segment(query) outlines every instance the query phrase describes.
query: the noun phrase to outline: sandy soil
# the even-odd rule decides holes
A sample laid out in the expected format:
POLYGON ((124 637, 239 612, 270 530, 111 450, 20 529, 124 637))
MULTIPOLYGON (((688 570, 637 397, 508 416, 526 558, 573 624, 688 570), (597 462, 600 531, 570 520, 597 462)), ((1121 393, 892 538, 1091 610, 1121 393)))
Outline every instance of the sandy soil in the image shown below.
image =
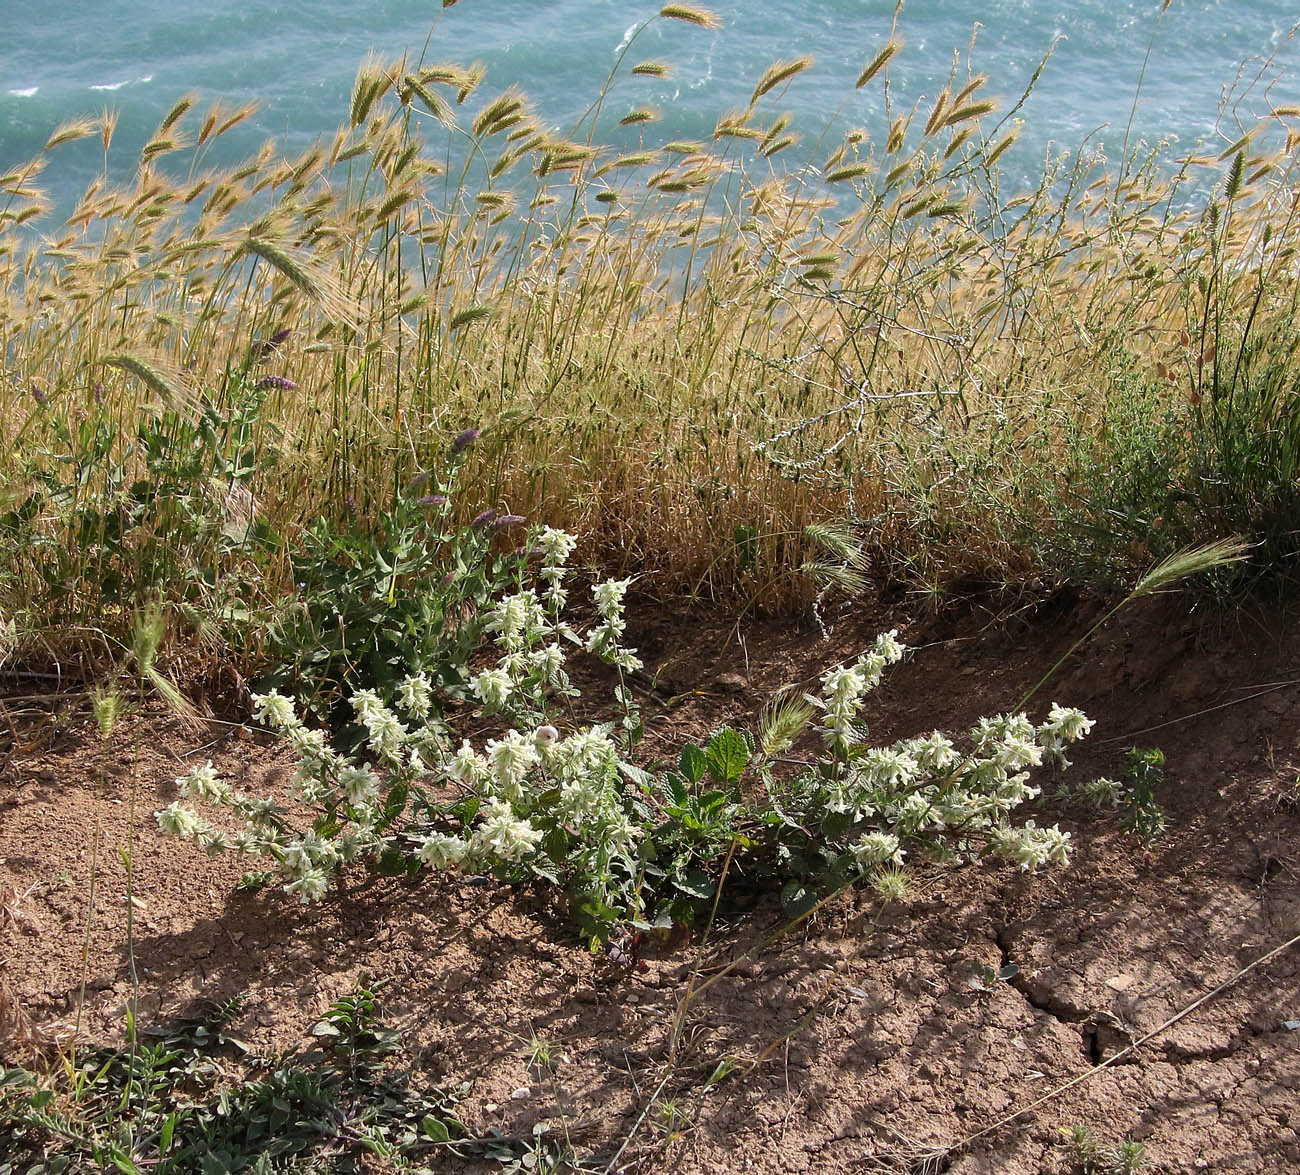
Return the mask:
MULTIPOLYGON (((414 883, 353 876, 323 904, 304 909, 278 891, 234 892, 243 865, 156 836, 151 811, 175 797, 174 777, 208 757, 249 791, 279 786, 290 766, 268 738, 213 721, 191 728, 156 712, 129 717, 104 747, 80 699, 33 700, 30 683, 10 684, 10 743, 0 784, 0 881, 22 895, 20 920, 0 930, 3 976, 37 1024, 79 1023, 83 1038, 113 1039, 131 991, 122 847, 135 844, 135 957, 142 1019, 170 1017, 203 1000, 248 993, 239 1033, 261 1049, 290 1046, 360 976, 385 980, 384 1009, 405 1038, 404 1063, 425 1082, 471 1084, 460 1113, 472 1131, 523 1134, 545 1120, 606 1169, 694 1173, 928 1171, 1004 1174, 1073 1170, 1061 1129, 1084 1121, 1104 1140, 1141 1139, 1157 1172, 1300 1170, 1300 1030, 1300 946, 1257 968, 1118 1063, 953 1152, 925 1161, 1088 1071, 1300 931, 1300 630, 1295 609, 1254 607, 1225 622, 1173 598, 1143 601, 1096 636, 1035 702, 1077 704, 1099 721, 1071 776, 1118 775, 1122 751, 1134 743, 1165 749, 1167 834, 1149 847, 1121 829, 1115 814, 1050 797, 1036 818, 1070 829, 1077 845, 1069 868, 1030 876, 988 865, 923 877, 911 901, 880 912, 868 895, 847 895, 792 934, 766 942, 783 919, 770 895, 729 906, 706 942, 681 936, 648 952, 643 973, 591 955, 534 895, 447 875, 414 883), (527 1067, 521 1045, 534 1035, 556 1042, 563 1057, 553 1080, 527 1067), (973 976, 1011 963, 1019 973, 978 989, 973 976), (707 1090, 705 1080, 725 1056, 738 1060, 733 1074, 707 1090), (691 979, 715 981, 677 1018, 691 979)), ((690 701, 647 716, 664 751, 725 721, 748 722, 775 687, 806 680, 894 624, 917 652, 873 697, 872 727, 882 739, 965 725, 1013 703, 1093 619, 1091 607, 1063 596, 1007 617, 971 605, 923 620, 883 606, 835 618, 829 643, 783 623, 745 631, 698 616, 663 616, 639 636, 645 660, 690 701)), ((482 1159, 441 1158, 435 1170, 492 1170, 482 1159)))

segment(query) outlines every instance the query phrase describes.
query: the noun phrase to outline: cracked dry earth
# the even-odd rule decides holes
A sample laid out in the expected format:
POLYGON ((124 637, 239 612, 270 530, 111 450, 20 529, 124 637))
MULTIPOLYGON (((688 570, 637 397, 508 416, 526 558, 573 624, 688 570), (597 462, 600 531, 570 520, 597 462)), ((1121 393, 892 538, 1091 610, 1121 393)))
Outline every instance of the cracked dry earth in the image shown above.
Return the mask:
MULTIPOLYGON (((707 941, 674 939, 632 975, 584 949, 534 895, 447 875, 412 883, 353 876, 323 904, 303 909, 279 892, 235 893, 241 865, 155 836, 150 812, 175 797, 174 776, 209 757, 246 791, 282 785, 290 765, 267 739, 212 722, 195 731, 157 713, 128 719, 106 756, 79 702, 11 754, 0 789, 0 879, 27 896, 0 954, 8 983, 37 1023, 79 1022, 83 1038, 115 1038, 130 992, 120 847, 129 842, 133 794, 137 851, 136 949, 142 1019, 167 1019, 204 1000, 248 993, 237 1033, 262 1051, 295 1045, 328 1004, 365 977, 382 980, 386 1018, 404 1033, 402 1063, 427 1083, 470 1084, 459 1113, 473 1133, 527 1136, 538 1121, 611 1171, 1032 1173, 1076 1171, 1061 1130, 1086 1122, 1102 1140, 1140 1139, 1154 1171, 1300 1171, 1300 947, 1256 968, 1136 1050, 1124 1049, 1300 931, 1300 635, 1295 607, 1246 610, 1230 620, 1203 618, 1178 597, 1145 601, 1114 620, 1070 662, 1035 705, 1059 698, 1098 719, 1071 775, 1119 774, 1121 753, 1133 743, 1164 748, 1166 835, 1148 846, 1122 830, 1116 814, 1048 796, 1034 818, 1070 829, 1076 847, 1069 867, 1031 876, 988 864, 919 876, 912 898, 882 911, 866 894, 844 896, 793 933, 768 941, 783 919, 770 895, 734 895, 707 941), (562 1056, 553 1081, 526 1067, 520 1044, 533 1035, 556 1042, 562 1056), (1038 1106, 1036 1100, 1120 1053, 1120 1060, 1038 1106), (726 1056, 739 1062, 731 1075, 709 1088, 705 1079, 726 1056), (83 966, 96 836, 98 891, 83 966), (708 985, 673 1025, 690 981, 708 985), (1020 1109, 1018 1119, 958 1145, 1020 1109)), ((815 678, 893 624, 917 651, 873 696, 872 729, 883 741, 939 727, 955 730, 1013 703, 1095 618, 1094 606, 1061 597, 997 622, 972 605, 938 618, 909 620, 885 608, 837 619, 829 642, 786 625, 754 626, 740 643, 728 623, 671 615, 639 635, 644 658, 690 703, 647 715, 661 753, 725 721, 748 722, 774 688, 815 678)), ((439 1155, 427 1160, 436 1171, 495 1170, 483 1157, 439 1155)), ((31 719, 32 702, 8 703, 16 729, 31 719)))

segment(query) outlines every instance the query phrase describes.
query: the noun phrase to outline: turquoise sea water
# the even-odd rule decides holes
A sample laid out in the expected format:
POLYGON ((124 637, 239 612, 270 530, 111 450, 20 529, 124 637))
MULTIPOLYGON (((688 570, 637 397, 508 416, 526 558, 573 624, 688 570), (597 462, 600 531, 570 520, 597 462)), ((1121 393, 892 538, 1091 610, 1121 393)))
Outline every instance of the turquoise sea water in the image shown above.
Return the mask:
MULTIPOLYGON (((0 3, 0 170, 35 155, 58 122, 113 106, 121 115, 114 151, 123 169, 176 99, 188 92, 234 104, 256 99, 260 112, 225 148, 234 158, 273 136, 295 150, 343 121, 355 68, 367 51, 462 63, 478 60, 488 66, 484 97, 515 83, 529 95, 545 121, 561 132, 572 128, 638 27, 659 5, 628 0, 465 0, 444 11, 437 1, 383 0, 87 0, 79 5, 0 3)), ((1022 114, 1027 122, 1009 169, 1015 178, 1034 174, 1049 143, 1072 150, 1085 141, 1115 154, 1131 121, 1136 138, 1175 140, 1177 152, 1235 134, 1231 111, 1221 120, 1225 89, 1265 74, 1245 100, 1243 110, 1260 112, 1270 79, 1274 103, 1300 103, 1300 36, 1291 35, 1300 10, 1281 0, 1175 0, 1162 16, 1160 0, 911 0, 898 19, 906 49, 891 68, 895 99, 905 104, 938 91, 959 53, 961 75, 974 36, 973 69, 990 75, 990 91, 1014 102, 1049 48, 1057 49, 1022 114)), ((677 68, 673 79, 628 78, 614 89, 607 121, 648 102, 660 107, 662 122, 635 132, 651 142, 708 135, 719 113, 747 102, 755 81, 771 61, 809 52, 817 61, 779 100, 811 145, 830 124, 881 127, 879 87, 854 93, 854 78, 890 34, 894 0, 721 0, 711 6, 724 20, 717 32, 659 20, 638 35, 625 64, 648 58, 667 59, 677 68)), ((98 146, 84 142, 61 154, 44 179, 63 209, 99 170, 98 146)), ((632 132, 610 128, 607 135, 625 140, 632 132)))

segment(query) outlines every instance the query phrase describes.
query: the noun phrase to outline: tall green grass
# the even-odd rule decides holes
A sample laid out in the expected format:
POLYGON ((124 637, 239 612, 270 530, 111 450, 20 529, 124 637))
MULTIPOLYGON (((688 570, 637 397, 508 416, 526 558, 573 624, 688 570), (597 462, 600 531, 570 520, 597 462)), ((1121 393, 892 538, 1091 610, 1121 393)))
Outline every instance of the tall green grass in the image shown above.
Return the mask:
MULTIPOLYGON (((672 66, 637 59, 635 37, 581 128, 559 138, 514 88, 483 98, 480 68, 376 58, 361 65, 345 122, 331 140, 288 158, 271 143, 240 165, 211 167, 214 144, 250 113, 180 101, 141 152, 131 184, 109 183, 112 116, 56 128, 40 156, 0 176, 0 492, 4 498, 0 609, 31 627, 50 624, 112 644, 145 598, 177 601, 201 634, 213 615, 246 616, 293 590, 288 556, 308 522, 365 527, 415 473, 435 467, 451 434, 468 425, 485 429, 466 479, 465 511, 496 504, 580 533, 587 557, 611 570, 636 569, 662 588, 783 604, 806 596, 807 525, 850 514, 879 560, 935 584, 969 571, 1013 577, 1043 565, 1105 580, 1187 542, 1256 533, 1277 560, 1291 556, 1300 426, 1296 349, 1299 107, 1281 107, 1226 134, 1223 149, 1176 161, 1137 147, 1107 164, 1082 152, 1052 156, 1030 191, 1006 191, 1000 163, 1016 136, 1020 101, 988 97, 995 84, 968 67, 926 107, 898 108, 887 83, 901 40, 889 39, 865 63, 858 85, 880 96, 882 137, 854 129, 832 144, 804 139, 780 106, 783 89, 813 62, 779 61, 757 79, 748 108, 721 113, 710 142, 661 142, 640 87, 672 66), (63 225, 45 225, 40 173, 64 142, 99 136, 106 163, 63 225), (641 145, 619 151, 595 141, 596 115, 618 111, 641 145)), ((671 4, 653 19, 711 24, 707 11, 671 4)))

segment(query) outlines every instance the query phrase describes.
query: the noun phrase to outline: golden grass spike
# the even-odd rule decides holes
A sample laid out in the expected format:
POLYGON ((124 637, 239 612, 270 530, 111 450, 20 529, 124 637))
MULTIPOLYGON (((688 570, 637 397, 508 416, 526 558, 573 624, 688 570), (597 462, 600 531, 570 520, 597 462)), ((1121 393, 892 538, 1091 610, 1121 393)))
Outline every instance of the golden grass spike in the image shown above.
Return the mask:
POLYGON ((948 108, 948 102, 950 95, 949 89, 945 87, 938 96, 931 113, 924 127, 923 133, 928 136, 933 134, 941 127, 943 119, 948 108))
POLYGON ((219 137, 254 114, 257 109, 257 103, 249 103, 236 110, 217 126, 212 137, 219 137))
POLYGON ((258 235, 250 234, 240 244, 238 253, 254 256, 264 261, 283 276, 331 319, 343 325, 352 325, 356 317, 356 310, 331 278, 320 272, 309 258, 304 258, 289 248, 258 235))
POLYGON ((706 9, 682 4, 669 4, 660 9, 659 16, 664 18, 686 22, 707 29, 719 29, 722 23, 719 17, 711 11, 706 9))
POLYGON ((99 132, 103 151, 108 151, 118 122, 119 114, 117 110, 104 109, 99 116, 99 132))
POLYGON ((954 106, 959 107, 965 103, 977 90, 986 84, 988 79, 986 75, 981 74, 972 79, 956 96, 953 101, 954 106))
POLYGON ((1144 575, 1133 589, 1130 599, 1150 594, 1187 578, 1234 563, 1247 560, 1252 544, 1236 536, 1174 553, 1144 575))
POLYGON ((1018 136, 1016 131, 1012 131, 999 142, 988 155, 986 159, 986 165, 990 166, 995 163, 1002 154, 1014 144, 1018 136))
POLYGON ((165 404, 174 411, 194 412, 197 408, 198 398, 181 373, 156 356, 144 357, 126 351, 105 356, 100 361, 105 365, 131 374, 162 399, 165 404))
POLYGON ((993 111, 996 107, 996 102, 988 99, 980 102, 953 109, 943 120, 942 125, 946 127, 950 127, 960 122, 979 118, 993 111))
POLYGON ((811 702, 796 691, 773 698, 764 709, 759 720, 759 741, 764 755, 770 758, 781 754, 790 748, 808 727, 817 712, 811 702))
POLYGON ((98 120, 80 118, 63 123, 54 131, 46 142, 42 150, 48 152, 65 143, 79 140, 101 131, 101 125, 98 120))
POLYGON ((418 97, 433 116, 440 122, 449 127, 455 126, 455 117, 448 102, 422 81, 418 76, 408 73, 403 78, 399 86, 399 94, 404 104, 408 103, 412 94, 418 97))
POLYGON ((750 105, 754 105, 760 98, 778 86, 798 75, 813 64, 813 57, 806 55, 800 58, 774 62, 762 75, 751 96, 750 105))
POLYGON ((482 110, 472 124, 472 132, 477 137, 486 137, 500 132, 518 124, 525 116, 524 100, 517 90, 511 88, 490 103, 482 110))
POLYGON ((375 103, 392 83, 392 78, 385 63, 374 54, 370 54, 363 61, 355 78, 350 105, 350 120, 353 127, 359 126, 366 121, 375 103))
POLYGON ((860 88, 866 85, 882 70, 901 48, 901 43, 895 40, 890 40, 875 56, 859 76, 855 84, 855 88, 860 88))
POLYGON ((1234 157, 1225 181, 1225 198, 1232 201, 1240 194, 1243 184, 1245 165, 1245 151, 1238 151, 1234 157))
POLYGON ((486 75, 486 67, 480 63, 475 62, 465 70, 464 79, 458 90, 456 100, 458 105, 463 104, 466 100, 476 89, 486 75))
POLYGON ((824 178, 827 183, 836 183, 861 178, 873 170, 873 165, 866 162, 860 162, 836 168, 824 174, 824 178))
POLYGON ((646 76, 658 78, 669 78, 672 74, 672 67, 669 63, 652 60, 647 60, 634 66, 631 71, 632 76, 646 76))
POLYGON ((1248 148, 1255 133, 1253 129, 1242 136, 1237 140, 1227 147, 1217 156, 1217 160, 1221 162, 1238 153, 1243 151, 1248 148))
POLYGON ((619 125, 623 126, 645 124, 658 121, 661 116, 657 109, 648 106, 638 108, 631 111, 621 119, 619 125))
POLYGON ((157 136, 165 135, 192 107, 197 99, 195 95, 189 94, 179 99, 163 120, 158 129, 157 136))
POLYGON ((489 305, 481 304, 474 304, 463 309, 453 315, 449 322, 448 327, 449 332, 453 332, 475 323, 487 320, 494 316, 496 310, 489 305))

